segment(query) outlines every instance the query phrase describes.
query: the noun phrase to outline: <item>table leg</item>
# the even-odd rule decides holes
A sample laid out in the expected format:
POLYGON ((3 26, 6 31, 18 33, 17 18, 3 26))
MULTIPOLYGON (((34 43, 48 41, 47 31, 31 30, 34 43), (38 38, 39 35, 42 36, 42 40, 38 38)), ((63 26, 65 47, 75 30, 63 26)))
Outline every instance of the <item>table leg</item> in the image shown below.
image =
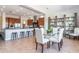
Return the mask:
POLYGON ((69 38, 70 40, 70 36, 69 34, 69 38))

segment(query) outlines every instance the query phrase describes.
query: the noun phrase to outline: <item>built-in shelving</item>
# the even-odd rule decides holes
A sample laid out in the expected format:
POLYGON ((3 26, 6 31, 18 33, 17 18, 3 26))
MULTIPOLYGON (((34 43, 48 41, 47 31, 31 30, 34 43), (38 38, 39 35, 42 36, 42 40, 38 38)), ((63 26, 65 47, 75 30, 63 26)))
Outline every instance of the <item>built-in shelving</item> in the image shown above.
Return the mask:
POLYGON ((74 28, 77 27, 77 22, 76 24, 77 20, 77 13, 74 13, 74 16, 69 17, 68 18, 65 14, 64 17, 60 18, 59 19, 56 15, 55 18, 51 19, 49 16, 48 21, 48 26, 51 27, 63 27, 65 29, 64 33, 66 34, 72 32, 74 32, 74 28))

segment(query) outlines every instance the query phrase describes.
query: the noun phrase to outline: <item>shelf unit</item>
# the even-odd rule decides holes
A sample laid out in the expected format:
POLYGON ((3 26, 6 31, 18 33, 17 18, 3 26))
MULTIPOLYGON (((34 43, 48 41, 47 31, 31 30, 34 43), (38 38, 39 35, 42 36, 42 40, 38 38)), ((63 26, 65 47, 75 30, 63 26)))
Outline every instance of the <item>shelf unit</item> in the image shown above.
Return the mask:
POLYGON ((57 27, 64 27, 64 18, 57 18, 57 27))
POLYGON ((48 26, 51 27, 64 27, 64 18, 57 18, 57 17, 56 15, 54 19, 51 19, 49 16, 48 21, 48 26))
POLYGON ((64 17, 60 18, 59 17, 58 19, 56 15, 54 19, 51 19, 49 16, 48 21, 48 27, 53 27, 51 28, 56 27, 63 27, 65 31, 64 30, 64 34, 67 34, 71 32, 74 32, 74 28, 77 27, 77 13, 74 13, 74 16, 68 17, 67 18, 65 14, 64 17))
POLYGON ((75 17, 66 17, 65 20, 65 32, 66 34, 74 32, 74 29, 76 25, 75 24, 75 17))
POLYGON ((56 20, 57 15, 54 19, 50 19, 52 18, 48 17, 48 28, 51 27, 56 27, 57 25, 57 18, 56 20))

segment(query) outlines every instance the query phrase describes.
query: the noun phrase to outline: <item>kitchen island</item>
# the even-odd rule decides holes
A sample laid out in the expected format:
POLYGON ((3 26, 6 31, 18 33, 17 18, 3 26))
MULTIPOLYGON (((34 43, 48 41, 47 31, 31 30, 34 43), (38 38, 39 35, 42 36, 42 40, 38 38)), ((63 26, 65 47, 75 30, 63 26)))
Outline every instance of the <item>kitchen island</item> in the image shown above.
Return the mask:
POLYGON ((4 40, 11 40, 11 36, 13 32, 16 32, 18 36, 19 39, 20 37, 20 32, 26 32, 24 33, 28 32, 28 35, 31 30, 33 32, 34 29, 32 28, 27 28, 21 29, 15 28, 17 29, 6 29, 4 30, 5 36, 4 40))

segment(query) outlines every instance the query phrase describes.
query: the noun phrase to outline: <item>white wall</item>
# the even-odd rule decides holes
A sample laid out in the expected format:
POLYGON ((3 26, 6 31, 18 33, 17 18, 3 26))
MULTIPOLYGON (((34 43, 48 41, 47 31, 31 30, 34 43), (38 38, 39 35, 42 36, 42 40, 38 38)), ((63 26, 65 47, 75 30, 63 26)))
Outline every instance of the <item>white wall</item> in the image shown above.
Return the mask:
POLYGON ((4 11, 1 16, 2 18, 2 29, 5 29, 6 27, 6 13, 4 11))

